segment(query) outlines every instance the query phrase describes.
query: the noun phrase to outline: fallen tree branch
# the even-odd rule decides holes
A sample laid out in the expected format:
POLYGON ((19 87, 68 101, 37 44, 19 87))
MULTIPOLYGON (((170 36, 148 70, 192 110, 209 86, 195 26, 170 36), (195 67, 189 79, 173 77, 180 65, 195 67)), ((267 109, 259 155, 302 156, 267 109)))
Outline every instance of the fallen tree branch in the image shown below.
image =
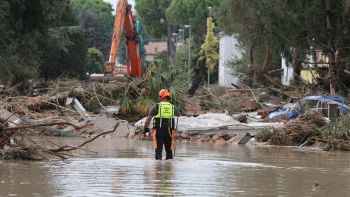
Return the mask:
POLYGON ((49 150, 55 153, 67 151, 72 151, 77 149, 81 149, 81 147, 93 141, 99 137, 103 135, 104 135, 115 132, 116 130, 119 126, 119 122, 114 126, 113 130, 101 133, 90 139, 84 142, 78 146, 76 147, 65 146, 55 149, 53 149, 49 150))
POLYGON ((274 86, 278 88, 283 88, 283 86, 272 79, 272 78, 265 74, 262 75, 274 86))
POLYGON ((217 104, 220 104, 221 103, 219 99, 218 99, 216 95, 214 95, 210 89, 205 87, 204 88, 208 94, 210 96, 214 99, 217 104))
POLYGON ((4 131, 10 131, 23 129, 32 128, 42 127, 46 126, 63 125, 68 125, 72 126, 76 129, 78 130, 83 128, 87 126, 88 125, 81 125, 81 126, 73 124, 74 123, 66 122, 57 122, 53 123, 46 123, 30 125, 26 125, 14 127, 8 128, 3 128, 4 131))
POLYGON ((277 73, 279 73, 283 72, 284 69, 277 69, 269 71, 268 72, 269 75, 277 73))
POLYGON ((271 87, 268 87, 268 89, 283 95, 289 98, 292 97, 292 96, 280 89, 275 88, 271 87))
POLYGON ((251 89, 230 89, 227 91, 232 92, 251 92, 251 89))
MULTIPOLYGON (((49 98, 36 98, 38 102, 40 102, 48 104, 61 109, 69 112, 76 113, 77 113, 77 112, 66 107, 64 107, 60 105, 54 103, 46 100, 47 99, 51 99, 49 98)), ((9 97, 6 99, 17 99, 15 100, 22 99, 32 99, 32 97, 23 96, 19 96, 17 97, 9 97)), ((51 100, 53 100, 52 98, 51 100)))
POLYGON ((262 109, 266 109, 266 108, 263 104, 259 102, 259 100, 256 96, 253 90, 253 89, 250 88, 251 93, 254 99, 257 104, 257 105, 261 106, 262 109))

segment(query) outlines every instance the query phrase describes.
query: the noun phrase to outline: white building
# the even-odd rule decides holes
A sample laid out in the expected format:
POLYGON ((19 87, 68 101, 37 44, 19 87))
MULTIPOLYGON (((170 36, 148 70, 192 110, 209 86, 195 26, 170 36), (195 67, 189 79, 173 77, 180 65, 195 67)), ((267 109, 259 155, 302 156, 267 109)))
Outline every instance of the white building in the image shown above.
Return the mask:
MULTIPOLYGON (((315 58, 309 54, 306 55, 306 62, 311 62, 310 64, 306 63, 303 63, 302 66, 300 74, 301 79, 302 79, 306 82, 312 84, 312 83, 316 83, 316 78, 319 77, 319 76, 315 69, 315 66, 320 67, 328 67, 327 61, 328 62, 329 61, 327 56, 320 50, 316 50, 316 58, 315 58), (317 62, 317 65, 313 64, 317 62)), ((285 86, 289 86, 291 81, 293 77, 293 72, 292 63, 288 62, 283 56, 282 59, 281 66, 283 70, 283 74, 281 79, 281 83, 285 86)))
POLYGON ((238 59, 242 57, 242 53, 240 49, 237 47, 238 43, 236 39, 232 36, 230 36, 224 35, 220 37, 219 50, 219 67, 218 71, 219 77, 219 85, 225 87, 232 87, 231 83, 232 84, 237 84, 239 81, 239 79, 234 70, 232 67, 232 62, 236 59, 238 59))
POLYGON ((282 64, 283 74, 281 79, 281 83, 285 86, 289 86, 293 76, 293 69, 291 65, 291 64, 288 63, 285 58, 282 58, 282 64))

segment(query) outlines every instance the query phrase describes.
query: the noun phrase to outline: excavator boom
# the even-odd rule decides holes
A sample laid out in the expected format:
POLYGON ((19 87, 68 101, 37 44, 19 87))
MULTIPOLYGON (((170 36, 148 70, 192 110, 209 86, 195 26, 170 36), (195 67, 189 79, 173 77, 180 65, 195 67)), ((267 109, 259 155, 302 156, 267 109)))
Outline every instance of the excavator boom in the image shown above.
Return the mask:
POLYGON ((119 2, 116 9, 116 13, 111 47, 109 60, 106 66, 105 71, 107 73, 115 73, 120 72, 116 63, 116 59, 118 56, 118 50, 120 45, 121 37, 124 36, 126 37, 126 45, 128 50, 128 54, 126 62, 126 68, 128 76, 142 78, 142 59, 140 54, 139 39, 139 32, 136 31, 135 24, 135 19, 132 14, 131 7, 126 0, 119 0, 119 2))

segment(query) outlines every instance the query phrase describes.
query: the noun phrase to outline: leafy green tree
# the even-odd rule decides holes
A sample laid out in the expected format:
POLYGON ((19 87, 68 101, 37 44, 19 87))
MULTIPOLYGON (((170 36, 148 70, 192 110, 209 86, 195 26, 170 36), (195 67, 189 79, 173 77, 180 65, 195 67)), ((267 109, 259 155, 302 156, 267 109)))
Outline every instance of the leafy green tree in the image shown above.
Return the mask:
POLYGON ((88 49, 87 60, 87 72, 92 73, 103 73, 104 63, 103 55, 102 52, 95 48, 90 48, 88 49))
POLYGON ((175 44, 173 40, 173 32, 177 31, 176 26, 170 22, 167 18, 165 14, 166 10, 170 4, 172 0, 136 0, 136 8, 138 15, 141 19, 146 34, 153 38, 161 38, 166 37, 167 41, 167 47, 168 57, 173 59, 175 56, 175 50, 176 52, 175 44))
POLYGON ((136 2, 135 8, 137 11, 138 16, 141 18, 144 26, 145 32, 151 36, 155 38, 163 38, 161 37, 167 35, 167 24, 168 22, 165 14, 165 10, 169 7, 171 0, 136 0, 135 4, 136 2))
POLYGON ((226 0, 221 6, 219 10, 216 14, 220 28, 223 32, 229 35, 236 35, 236 37, 240 43, 242 48, 246 49, 248 51, 246 57, 249 63, 248 66, 248 73, 256 75, 259 67, 258 67, 256 59, 259 58, 260 61, 262 55, 258 53, 257 46, 265 48, 265 44, 263 41, 263 33, 265 30, 264 26, 258 15, 258 9, 257 2, 253 0, 226 0))
POLYGON ((324 81, 329 88, 331 94, 335 94, 342 89, 347 91, 347 88, 350 84, 347 76, 345 75, 344 70, 348 69, 350 64, 349 59, 350 51, 349 47, 350 41, 350 35, 349 37, 350 27, 348 21, 350 14, 348 6, 348 1, 343 0, 341 1, 330 1, 332 0, 318 1, 314 0, 312 5, 311 15, 309 22, 312 29, 309 33, 311 38, 311 45, 314 50, 322 50, 325 55, 327 55, 329 64, 328 72, 324 81))
POLYGON ((44 63, 42 65, 40 69, 41 75, 47 79, 50 78, 54 78, 62 76, 73 77, 77 77, 82 78, 86 70, 86 61, 87 49, 82 29, 78 26, 74 28, 70 26, 71 27, 60 27, 61 31, 59 34, 65 34, 65 41, 61 41, 62 35, 58 35, 58 40, 52 38, 46 47, 46 53, 43 59, 44 63), (62 46, 62 42, 66 42, 66 44, 62 46))
POLYGON ((102 0, 71 0, 71 4, 75 13, 76 13, 79 19, 81 26, 83 27, 86 41, 89 48, 96 48, 100 50, 103 54, 106 60, 108 59, 109 55, 112 36, 113 29, 114 25, 114 17, 112 13, 113 10, 112 5, 102 0))
POLYGON ((39 67, 42 63, 42 58, 45 53, 45 47, 50 39, 49 37, 48 30, 53 22, 60 19, 59 18, 69 7, 65 1, 47 1, 25 0, 16 0, 12 1, 4 0, 0 4, 0 16, 1 20, 0 29, 1 34, 0 39, 1 46, 0 53, 1 70, 0 71, 2 79, 11 79, 15 81, 22 81, 23 79, 30 78, 37 76, 39 67))
POLYGON ((248 52, 250 65, 255 65, 253 51, 265 51, 265 56, 260 67, 254 66, 255 70, 267 71, 266 66, 272 54, 276 56, 282 55, 291 61, 296 75, 299 75, 302 63, 308 61, 305 56, 310 55, 315 56, 317 50, 321 50, 329 59, 329 66, 328 73, 324 82, 330 86, 333 94, 340 88, 340 84, 346 82, 346 78, 342 77, 349 64, 347 58, 342 58, 348 56, 350 51, 347 46, 350 41, 350 37, 348 36, 349 26, 346 21, 349 16, 348 0, 336 1, 326 0, 322 1, 314 0, 300 0, 296 1, 280 0, 265 0, 261 1, 247 0, 226 0, 218 13, 220 27, 227 33, 235 34, 243 46, 248 52))
POLYGON ((227 34, 234 34, 240 43, 242 48, 246 50, 245 62, 248 62, 248 71, 253 72, 256 79, 262 76, 266 76, 271 64, 274 65, 280 65, 280 55, 284 56, 287 60, 292 61, 295 68, 295 73, 300 73, 301 62, 306 58, 305 50, 310 46, 309 38, 306 33, 309 26, 306 19, 309 12, 308 7, 311 1, 305 1, 293 2, 286 0, 257 1, 251 0, 226 0, 217 13, 218 21, 221 29, 227 34))
POLYGON ((166 16, 169 21, 173 24, 181 26, 186 24, 192 26, 193 33, 198 36, 202 36, 206 34, 206 19, 209 15, 209 11, 208 8, 211 7, 215 8, 219 6, 224 0, 190 0, 192 1, 186 0, 172 0, 170 5, 166 11, 166 16))
POLYGON ((40 74, 47 79, 50 78, 54 78, 62 76, 75 77, 83 78, 86 68, 86 61, 87 49, 83 29, 79 26, 79 22, 75 14, 71 8, 68 4, 64 12, 54 21, 50 24, 51 26, 48 30, 48 35, 49 39, 45 45, 44 51, 46 51, 42 58, 43 62, 40 67, 40 74))

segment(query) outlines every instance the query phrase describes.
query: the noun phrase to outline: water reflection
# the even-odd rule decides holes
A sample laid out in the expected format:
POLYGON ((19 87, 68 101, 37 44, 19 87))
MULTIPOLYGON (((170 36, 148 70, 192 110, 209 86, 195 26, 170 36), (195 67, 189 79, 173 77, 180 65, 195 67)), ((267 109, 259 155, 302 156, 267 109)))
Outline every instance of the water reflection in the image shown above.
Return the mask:
POLYGON ((350 192, 350 159, 347 153, 332 153, 316 152, 312 153, 295 149, 275 147, 267 148, 248 146, 201 144, 191 143, 178 143, 177 148, 177 157, 172 161, 154 161, 152 144, 147 142, 136 142, 125 140, 112 140, 105 139, 86 148, 99 151, 99 155, 84 155, 67 161, 43 162, 22 162, 0 161, 0 196, 16 195, 21 196, 260 196, 347 196, 350 192))
POLYGON ((173 162, 171 161, 155 161, 152 167, 152 187, 153 193, 157 196, 175 195, 174 194, 174 173, 173 162))

